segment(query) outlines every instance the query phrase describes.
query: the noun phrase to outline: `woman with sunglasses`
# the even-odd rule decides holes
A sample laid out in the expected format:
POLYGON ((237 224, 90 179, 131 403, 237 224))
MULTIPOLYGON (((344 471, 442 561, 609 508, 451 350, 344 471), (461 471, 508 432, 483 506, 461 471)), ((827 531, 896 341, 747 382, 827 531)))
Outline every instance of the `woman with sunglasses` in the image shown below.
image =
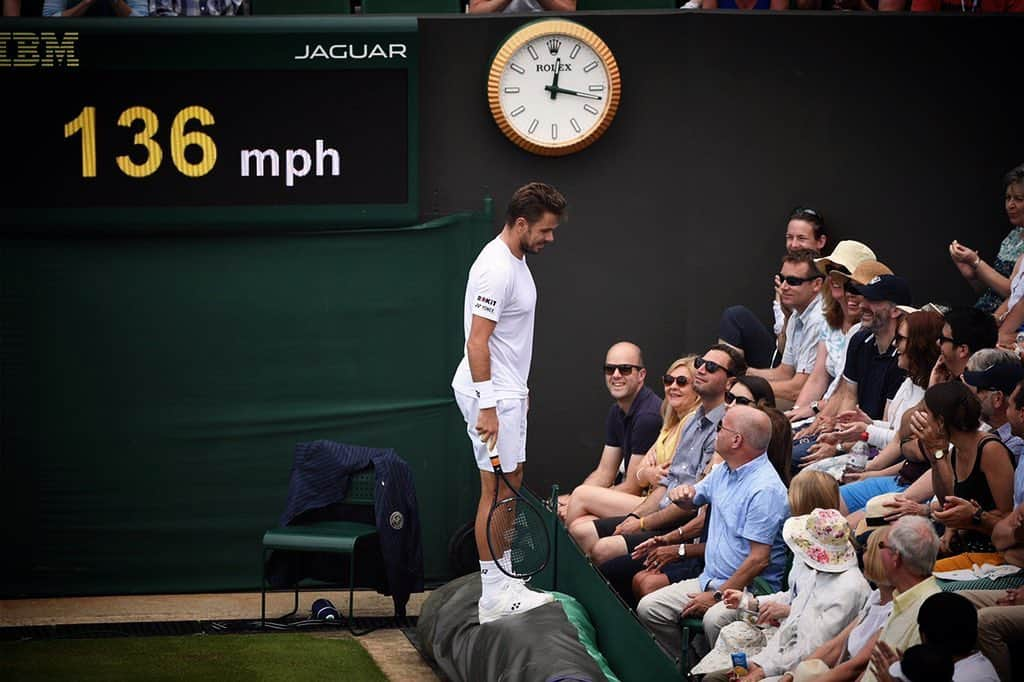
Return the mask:
POLYGON ((961 381, 952 381, 933 386, 925 392, 925 408, 914 413, 910 417, 911 428, 931 466, 932 483, 938 500, 930 503, 930 516, 946 528, 940 548, 941 554, 952 555, 935 563, 936 572, 970 567, 976 564, 1001 564, 1005 561, 992 544, 991 536, 995 523, 1012 511, 1014 468, 1012 454, 998 436, 980 430, 981 405, 976 395, 961 381))
MULTIPOLYGON (((635 479, 644 493, 666 474, 676 448, 680 432, 699 404, 699 398, 692 388, 695 356, 687 356, 673 362, 662 379, 666 396, 662 406, 663 427, 655 442, 636 468, 626 472, 635 479)), ((621 491, 595 485, 581 485, 574 488, 566 513, 565 522, 567 529, 577 522, 591 522, 597 518, 627 514, 642 501, 643 497, 621 491)))
POLYGON ((878 449, 878 455, 871 460, 863 472, 845 472, 851 457, 843 456, 816 462, 811 468, 827 471, 845 483, 841 489, 844 506, 840 509, 847 514, 861 510, 873 496, 891 492, 904 492, 927 468, 927 463, 905 461, 901 454, 899 431, 904 413, 921 403, 928 385, 932 369, 939 355, 938 341, 944 322, 942 316, 932 311, 919 311, 903 317, 898 325, 895 340, 899 366, 908 375, 886 408, 885 419, 871 420, 859 410, 840 413, 835 431, 820 436, 819 440, 832 444, 856 441, 862 433, 868 433, 868 445, 878 449))
POLYGON ((874 253, 867 245, 851 240, 844 240, 838 244, 832 254, 816 261, 819 269, 827 278, 827 286, 823 288, 823 311, 826 323, 819 341, 814 369, 801 390, 793 407, 787 414, 794 420, 809 418, 818 413, 823 405, 836 389, 845 363, 846 350, 849 339, 860 327, 862 297, 853 289, 851 275, 862 262, 874 260, 874 253))

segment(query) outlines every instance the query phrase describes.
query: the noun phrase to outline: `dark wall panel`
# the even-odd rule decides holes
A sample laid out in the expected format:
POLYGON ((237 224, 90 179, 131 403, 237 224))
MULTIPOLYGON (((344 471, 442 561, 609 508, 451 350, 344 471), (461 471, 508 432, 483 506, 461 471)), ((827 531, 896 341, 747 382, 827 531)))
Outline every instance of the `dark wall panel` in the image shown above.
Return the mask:
POLYGON ((782 253, 786 214, 798 203, 820 208, 838 235, 867 241, 884 261, 911 279, 917 301, 969 302, 973 297, 948 260, 945 247, 955 237, 991 255, 1009 227, 1002 209, 1002 173, 1024 160, 1017 40, 1024 23, 1015 18, 700 13, 574 16, 597 32, 615 53, 622 73, 623 93, 618 116, 601 141, 571 157, 548 159, 525 153, 506 140, 491 119, 484 93, 489 60, 502 38, 526 20, 523 16, 423 20, 421 199, 425 213, 472 205, 482 191, 494 194, 499 214, 511 190, 529 179, 543 179, 561 188, 571 202, 571 219, 558 232, 555 246, 530 261, 540 291, 531 391, 529 483, 539 489, 578 482, 600 453, 608 397, 598 368, 608 344, 626 337, 645 348, 653 388, 666 365, 680 353, 700 350, 715 339, 720 310, 744 302, 768 319, 772 277, 782 253))

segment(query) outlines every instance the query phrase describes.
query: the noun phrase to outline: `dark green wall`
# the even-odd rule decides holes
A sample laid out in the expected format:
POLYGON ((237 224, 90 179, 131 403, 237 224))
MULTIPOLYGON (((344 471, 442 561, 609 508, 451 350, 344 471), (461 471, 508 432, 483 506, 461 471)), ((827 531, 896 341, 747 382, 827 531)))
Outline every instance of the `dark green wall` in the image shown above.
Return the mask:
POLYGON ((2 494, 3 595, 201 591, 255 588, 259 583, 260 536, 276 523, 285 501, 294 443, 321 438, 394 449, 412 465, 420 500, 427 575, 435 579, 447 575, 447 541, 452 530, 468 518, 473 501, 450 491, 478 487, 474 468, 461 466, 451 442, 461 423, 448 386, 461 344, 462 275, 486 235, 487 216, 463 214, 415 229, 271 237, 3 240, 0 263, 3 275, 2 494))

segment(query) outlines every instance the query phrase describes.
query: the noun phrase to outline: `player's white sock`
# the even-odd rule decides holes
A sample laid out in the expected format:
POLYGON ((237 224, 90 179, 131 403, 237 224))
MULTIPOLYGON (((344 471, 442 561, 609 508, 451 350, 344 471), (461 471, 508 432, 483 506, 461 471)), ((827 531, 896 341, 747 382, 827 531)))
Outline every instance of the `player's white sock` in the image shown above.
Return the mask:
POLYGON ((504 581, 505 576, 499 569, 494 561, 484 561, 480 560, 480 569, 482 588, 481 601, 486 603, 493 602, 496 597, 498 591, 504 581))
POLYGON ((506 572, 511 573, 512 571, 511 550, 505 550, 501 558, 497 560, 500 565, 506 572))

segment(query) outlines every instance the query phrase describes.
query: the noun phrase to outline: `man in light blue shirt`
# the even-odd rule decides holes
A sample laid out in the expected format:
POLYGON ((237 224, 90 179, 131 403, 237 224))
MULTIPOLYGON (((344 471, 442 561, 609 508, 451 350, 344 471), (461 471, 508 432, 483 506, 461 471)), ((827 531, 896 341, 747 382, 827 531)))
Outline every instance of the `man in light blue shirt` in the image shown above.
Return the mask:
POLYGON ((682 647, 679 617, 702 617, 710 607, 719 601, 725 589, 744 589, 760 574, 775 590, 779 588, 785 564, 785 547, 781 532, 784 521, 789 515, 786 489, 765 453, 772 434, 771 421, 765 413, 755 408, 737 405, 728 409, 719 425, 716 449, 726 462, 696 485, 684 484, 669 490, 668 497, 678 506, 685 508, 711 504, 704 570, 698 578, 678 582, 651 593, 640 601, 636 613, 667 650, 676 654, 682 647))

